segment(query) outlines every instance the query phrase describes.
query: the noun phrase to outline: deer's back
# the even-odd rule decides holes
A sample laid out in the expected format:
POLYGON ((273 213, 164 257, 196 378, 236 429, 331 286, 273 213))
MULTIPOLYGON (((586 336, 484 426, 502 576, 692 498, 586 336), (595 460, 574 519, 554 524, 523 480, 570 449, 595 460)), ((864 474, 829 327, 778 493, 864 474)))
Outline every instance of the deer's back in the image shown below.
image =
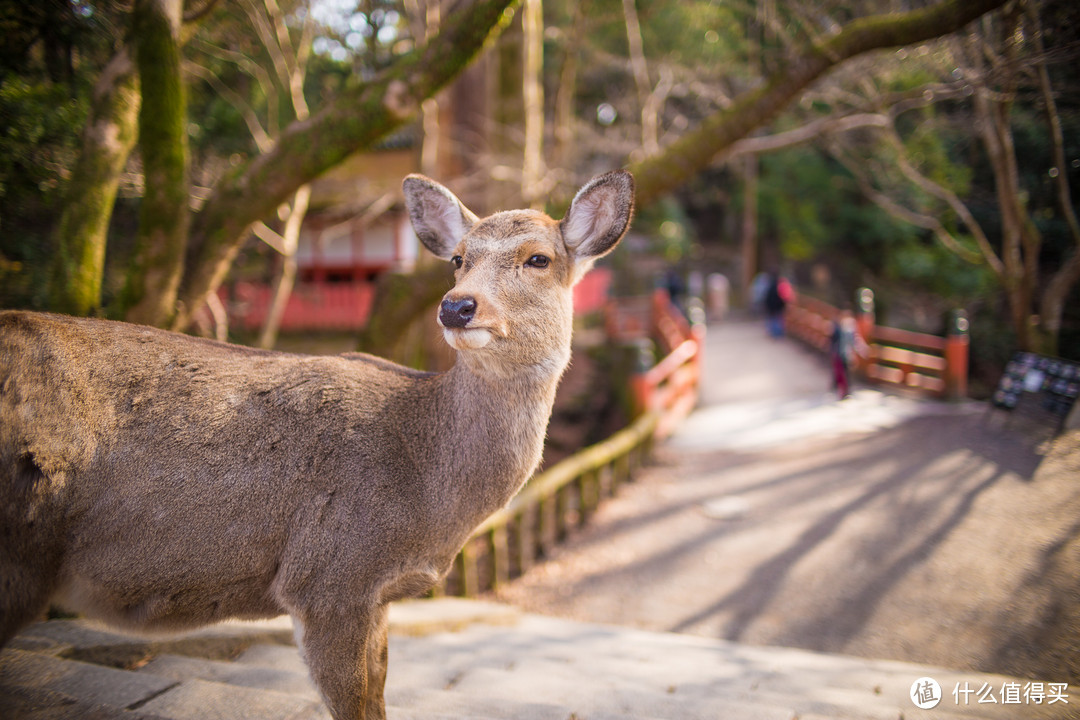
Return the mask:
MULTIPOLYGON (((31 515, 66 538, 65 561, 76 557, 120 583, 141 578, 131 603, 159 603, 181 567, 181 585, 193 588, 213 585, 229 575, 249 580, 247 593, 265 592, 297 535, 322 526, 353 524, 361 536, 369 509, 365 489, 385 483, 377 474, 402 471, 404 457, 384 416, 424 404, 422 376, 371 358, 323 358, 259 351, 128 324, 34 313, 0 312, 0 503, 16 516, 3 520, 30 527, 31 515)), ((142 607, 146 615, 170 610, 142 607)))

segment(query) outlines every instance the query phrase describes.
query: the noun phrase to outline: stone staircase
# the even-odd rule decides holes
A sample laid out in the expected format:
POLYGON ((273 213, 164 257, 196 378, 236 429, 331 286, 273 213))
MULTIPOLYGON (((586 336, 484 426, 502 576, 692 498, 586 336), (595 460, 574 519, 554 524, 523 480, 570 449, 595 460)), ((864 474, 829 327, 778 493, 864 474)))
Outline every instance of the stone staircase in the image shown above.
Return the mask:
MULTIPOLYGON (((390 667, 386 693, 389 720, 610 720, 636 718, 643 720, 866 720, 1057 719, 1080 718, 1080 689, 1068 687, 1067 702, 1003 703, 1001 694, 1007 683, 1027 684, 1025 680, 888 661, 876 661, 789 649, 755 647, 704 638, 573 622, 523 614, 506 606, 446 598, 397 604, 391 611, 390 667), (913 682, 927 676, 939 682, 943 701, 933 710, 918 709, 909 696, 913 682), (992 688, 997 704, 979 703, 977 692, 985 685, 992 688), (967 705, 957 703, 952 694, 955 687, 971 688, 967 705)), ((31 626, 0 652, 0 720, 328 720, 329 716, 310 681, 293 641, 291 623, 282 618, 261 623, 229 623, 175 638, 147 639, 111 633, 83 621, 51 621, 31 626)))

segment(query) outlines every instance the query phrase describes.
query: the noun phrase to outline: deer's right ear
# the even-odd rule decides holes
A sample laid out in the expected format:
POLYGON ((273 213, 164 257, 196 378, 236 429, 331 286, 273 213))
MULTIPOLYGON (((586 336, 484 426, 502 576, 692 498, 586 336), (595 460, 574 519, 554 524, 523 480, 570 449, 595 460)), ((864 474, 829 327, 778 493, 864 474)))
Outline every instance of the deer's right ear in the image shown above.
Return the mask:
POLYGON ((468 229, 477 221, 477 217, 463 205, 453 193, 442 185, 422 175, 412 173, 403 180, 403 190, 407 207, 413 227, 419 239, 437 258, 450 259, 454 250, 468 229))
POLYGON ((579 260, 598 257, 612 250, 628 229, 633 214, 634 202, 634 183, 631 173, 619 170, 595 177, 578 192, 561 224, 564 239, 579 260))

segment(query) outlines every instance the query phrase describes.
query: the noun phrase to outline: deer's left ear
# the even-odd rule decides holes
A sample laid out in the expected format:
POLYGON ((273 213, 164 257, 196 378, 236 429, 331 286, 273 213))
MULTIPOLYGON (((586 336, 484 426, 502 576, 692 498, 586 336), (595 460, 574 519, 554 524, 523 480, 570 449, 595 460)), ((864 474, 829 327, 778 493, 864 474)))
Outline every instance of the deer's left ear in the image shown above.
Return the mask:
POLYGON ((476 215, 469 211, 448 188, 420 174, 411 174, 404 179, 402 186, 408 211, 416 234, 423 244, 436 256, 445 259, 450 259, 454 249, 468 230, 477 220, 476 215))
POLYGON ((633 214, 634 194, 634 182, 631 174, 625 171, 619 170, 595 177, 578 192, 560 224, 565 242, 578 261, 588 258, 597 258, 611 251, 627 231, 633 214))

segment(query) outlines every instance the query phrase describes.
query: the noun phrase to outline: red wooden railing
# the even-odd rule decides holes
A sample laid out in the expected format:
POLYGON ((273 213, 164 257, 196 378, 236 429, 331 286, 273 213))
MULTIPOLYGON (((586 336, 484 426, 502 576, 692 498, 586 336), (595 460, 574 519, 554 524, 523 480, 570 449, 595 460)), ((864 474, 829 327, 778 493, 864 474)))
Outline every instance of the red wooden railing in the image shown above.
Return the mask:
MULTIPOLYGON (((869 380, 883 384, 906 388, 937 397, 956 398, 965 397, 967 392, 969 338, 966 318, 960 313, 954 314, 953 326, 946 337, 897 329, 875 324, 871 292, 863 290, 860 295, 860 310, 857 317, 859 332, 869 349, 868 356, 859 359, 856 369, 869 380)), ((788 306, 785 323, 788 334, 823 352, 829 352, 833 324, 839 315, 839 310, 830 304, 800 295, 788 306)))
MULTIPOLYGON (((374 297, 374 285, 370 283, 298 283, 289 298, 281 322, 281 331, 346 331, 360 329, 366 325, 374 297)), ((229 288, 222 288, 219 293, 228 312, 229 327, 249 331, 261 329, 265 323, 273 297, 273 288, 267 285, 247 282, 238 282, 229 288)))
POLYGON ((606 311, 606 327, 609 338, 621 342, 642 341, 650 337, 665 355, 654 365, 647 361, 652 355, 644 343, 641 350, 647 358, 639 363, 639 371, 632 376, 630 383, 636 411, 640 414, 657 411, 659 418, 655 432, 656 438, 665 438, 692 411, 697 402, 702 369, 705 326, 699 322, 691 324, 673 303, 665 290, 657 289, 650 298, 622 298, 610 301, 606 311))
MULTIPOLYGON (((308 282, 297 284, 288 301, 281 322, 281 331, 356 331, 366 326, 372 307, 375 291, 374 284, 361 282, 339 283, 308 282)), ((227 310, 230 327, 247 331, 261 329, 265 323, 273 297, 273 290, 269 285, 249 282, 238 282, 230 287, 222 287, 218 294, 227 310)), ((594 268, 574 287, 574 310, 578 315, 602 310, 605 305, 613 273, 609 268, 594 268)))

